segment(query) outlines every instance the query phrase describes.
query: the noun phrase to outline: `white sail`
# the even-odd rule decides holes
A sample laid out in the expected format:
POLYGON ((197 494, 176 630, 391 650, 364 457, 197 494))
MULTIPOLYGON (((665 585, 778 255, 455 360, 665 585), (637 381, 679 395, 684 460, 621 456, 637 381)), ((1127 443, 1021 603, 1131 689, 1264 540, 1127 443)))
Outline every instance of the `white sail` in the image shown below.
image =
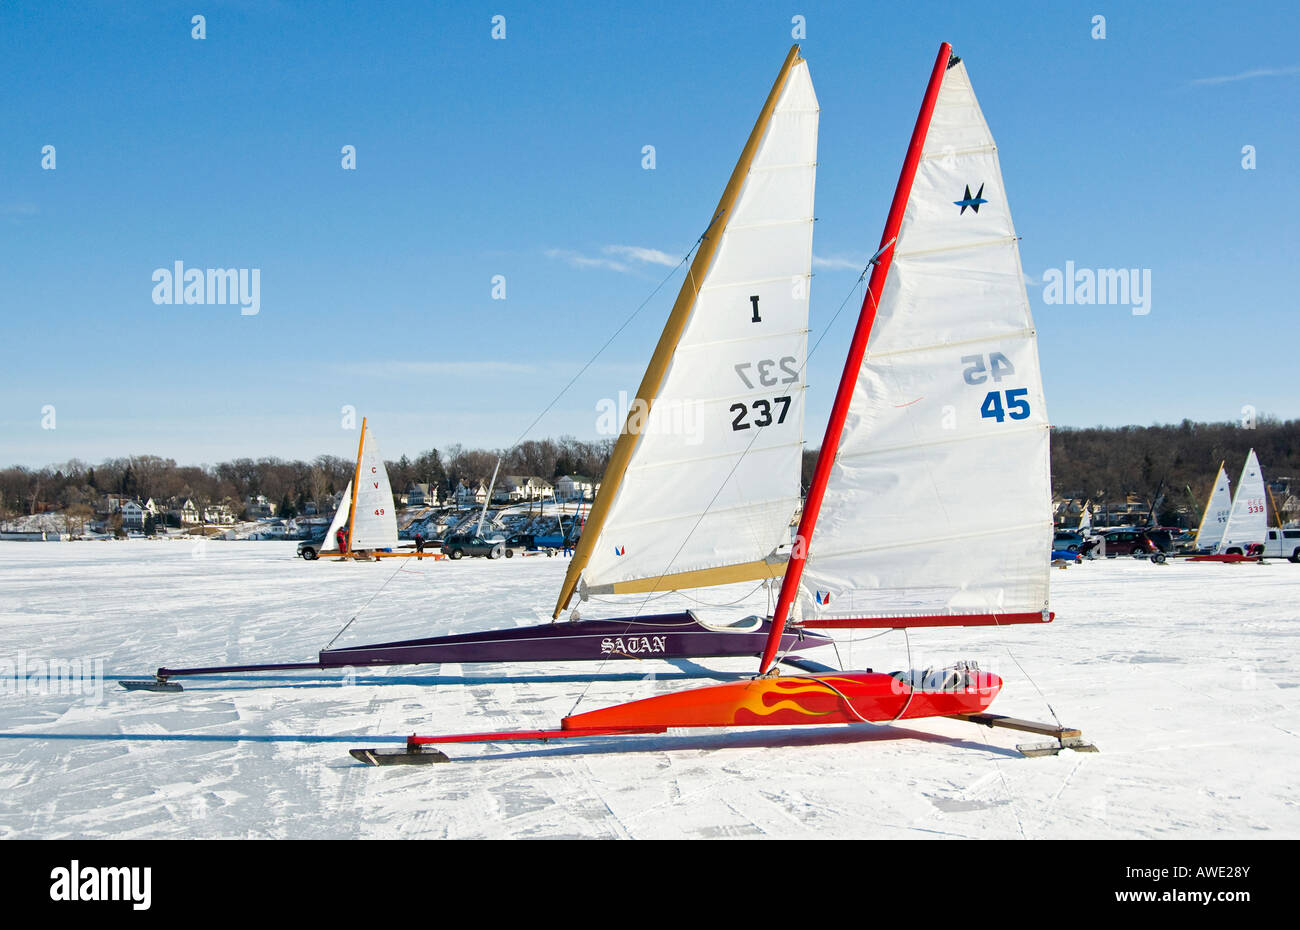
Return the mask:
POLYGON ((353 551, 391 548, 397 544, 397 530, 394 500, 385 466, 371 432, 363 429, 363 434, 357 474, 356 505, 352 520, 350 547, 353 551))
POLYGON ((1244 465, 1230 513, 1217 549, 1220 554, 1225 553, 1231 548, 1237 548, 1243 551, 1252 543, 1264 544, 1267 533, 1267 517, 1264 482, 1255 451, 1251 449, 1244 465))
POLYGON ((1078 532, 1084 535, 1090 534, 1091 528, 1091 518, 1090 501, 1087 501, 1083 506, 1078 526, 1078 532))
POLYGON ((938 96, 854 394, 805 568, 805 616, 821 618, 987 615, 1048 612, 1049 553, 1053 532, 1049 467, 1049 436, 1034 329, 996 148, 961 62, 947 68, 938 96))
POLYGON ((735 567, 780 575, 777 547, 789 543, 789 521, 799 503, 804 402, 803 368, 806 355, 818 109, 806 62, 800 59, 790 69, 726 225, 707 234, 721 237, 651 410, 582 575, 583 590, 596 592, 667 589, 720 583, 746 574, 735 567))
POLYGON ((1212 493, 1205 508, 1195 541, 1196 548, 1215 548, 1222 538, 1232 507, 1232 501, 1229 478, 1221 462, 1212 493))
POLYGON ((337 532, 341 528, 346 530, 351 509, 352 482, 349 481, 343 495, 339 506, 331 522, 319 551, 323 553, 340 551, 337 540, 337 532))

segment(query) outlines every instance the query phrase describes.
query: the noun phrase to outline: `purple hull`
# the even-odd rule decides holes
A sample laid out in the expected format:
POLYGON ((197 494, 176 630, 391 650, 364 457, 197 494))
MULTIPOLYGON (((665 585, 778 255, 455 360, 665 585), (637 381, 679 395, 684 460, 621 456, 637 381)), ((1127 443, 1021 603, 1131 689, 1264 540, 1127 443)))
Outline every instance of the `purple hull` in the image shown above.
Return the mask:
MULTIPOLYGON (((685 659, 761 655, 772 623, 755 618, 727 627, 710 627, 701 623, 689 612, 638 617, 557 622, 532 626, 324 650, 316 662, 158 669, 155 682, 123 682, 127 688, 146 689, 175 677, 286 670, 321 670, 330 668, 451 663, 502 663, 620 659, 685 659)), ((782 635, 782 653, 795 653, 833 643, 832 638, 816 632, 795 628, 782 635)))
MULTIPOLYGON (((770 629, 769 619, 743 627, 723 628, 705 626, 688 612, 619 619, 566 621, 525 627, 328 650, 319 653, 321 664, 330 666, 447 663, 561 661, 617 659, 671 659, 761 655, 770 629)), ((809 631, 793 631, 782 636, 782 652, 796 652, 832 643, 830 637, 809 631)))

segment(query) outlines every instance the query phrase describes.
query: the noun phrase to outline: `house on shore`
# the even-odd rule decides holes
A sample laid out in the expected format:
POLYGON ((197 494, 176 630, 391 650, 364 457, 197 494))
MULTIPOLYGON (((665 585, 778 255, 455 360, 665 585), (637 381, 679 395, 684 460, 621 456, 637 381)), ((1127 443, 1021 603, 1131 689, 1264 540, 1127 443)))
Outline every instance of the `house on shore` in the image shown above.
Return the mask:
POLYGON ((580 475, 563 475, 555 481, 554 495, 556 500, 565 502, 574 501, 593 501, 597 485, 591 478, 580 475))

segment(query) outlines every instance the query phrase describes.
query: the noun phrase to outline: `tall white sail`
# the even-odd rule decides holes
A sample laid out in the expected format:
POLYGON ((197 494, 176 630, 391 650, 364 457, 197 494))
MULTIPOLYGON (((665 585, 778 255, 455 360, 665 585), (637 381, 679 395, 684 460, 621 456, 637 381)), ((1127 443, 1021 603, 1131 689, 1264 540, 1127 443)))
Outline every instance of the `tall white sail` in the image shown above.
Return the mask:
POLYGON ((1218 553, 1225 553, 1230 548, 1239 548, 1243 550, 1252 543, 1264 543, 1267 535, 1267 515, 1264 484, 1260 467, 1255 452, 1251 449, 1244 465, 1228 519, 1217 547, 1218 553))
POLYGON ((1049 466, 1049 434, 1034 329, 996 148, 962 63, 953 59, 942 81, 863 362, 803 574, 803 614, 810 619, 921 617, 959 622, 961 616, 1047 615, 1052 517, 1049 466))
POLYGON ((391 548, 397 544, 397 530, 394 500, 385 466, 371 432, 365 430, 364 425, 357 474, 355 512, 350 520, 352 526, 350 544, 351 550, 365 550, 391 548))
POLYGON ((593 543, 581 579, 587 592, 667 590, 779 575, 783 569, 775 550, 789 542, 789 522, 799 503, 808 304, 811 267, 818 105, 805 61, 794 57, 731 210, 706 234, 717 247, 702 279, 690 276, 698 290, 646 422, 642 423, 621 482, 605 480, 613 495, 593 543))
POLYGON ((1232 500, 1228 476, 1221 462, 1212 492, 1207 503, 1195 540, 1196 548, 1215 548, 1222 538, 1232 507, 1232 500))
POLYGON ((337 533, 340 528, 346 529, 349 523, 349 518, 351 511, 352 481, 349 481, 343 493, 340 504, 333 517, 319 551, 323 553, 339 551, 337 533))
POLYGON ((1078 532, 1085 535, 1089 534, 1091 530, 1091 519, 1090 500, 1083 505, 1078 526, 1078 532))

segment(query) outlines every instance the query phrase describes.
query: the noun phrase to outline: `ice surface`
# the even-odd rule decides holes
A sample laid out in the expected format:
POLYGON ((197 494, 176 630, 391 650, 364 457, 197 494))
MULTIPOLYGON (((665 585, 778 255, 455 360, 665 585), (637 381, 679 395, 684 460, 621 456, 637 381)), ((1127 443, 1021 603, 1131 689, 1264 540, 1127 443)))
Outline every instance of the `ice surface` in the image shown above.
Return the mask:
MULTIPOLYGON (((567 665, 407 667, 339 673, 279 673, 187 681, 182 694, 127 693, 115 679, 147 677, 160 665, 309 661, 358 610, 340 645, 535 623, 548 617, 568 559, 465 560, 457 562, 306 563, 293 557, 294 543, 136 541, 0 544, 0 838, 13 837, 1136 837, 1300 837, 1294 775, 1300 760, 1300 565, 1150 564, 1123 558, 1053 570, 1053 625, 911 632, 912 667, 974 658, 1007 681, 992 712, 1043 720, 1079 727, 1102 751, 1026 760, 1013 747, 1040 738, 943 719, 877 726, 688 731, 618 740, 446 746, 452 765, 372 769, 352 761, 346 749, 367 743, 399 746, 406 735, 554 726, 565 713, 753 672, 753 661, 571 663, 567 665), (50 660, 103 666, 103 681, 76 692, 49 679, 50 660)), ((888 671, 910 665, 903 633, 847 630, 840 636, 844 666, 888 671)), ((764 610, 766 592, 739 587, 698 592, 714 609, 677 594, 653 600, 645 611, 694 607, 719 620, 764 610)), ((631 614, 640 597, 584 605, 590 617, 631 614)), ((836 665, 830 649, 812 657, 836 665)))

